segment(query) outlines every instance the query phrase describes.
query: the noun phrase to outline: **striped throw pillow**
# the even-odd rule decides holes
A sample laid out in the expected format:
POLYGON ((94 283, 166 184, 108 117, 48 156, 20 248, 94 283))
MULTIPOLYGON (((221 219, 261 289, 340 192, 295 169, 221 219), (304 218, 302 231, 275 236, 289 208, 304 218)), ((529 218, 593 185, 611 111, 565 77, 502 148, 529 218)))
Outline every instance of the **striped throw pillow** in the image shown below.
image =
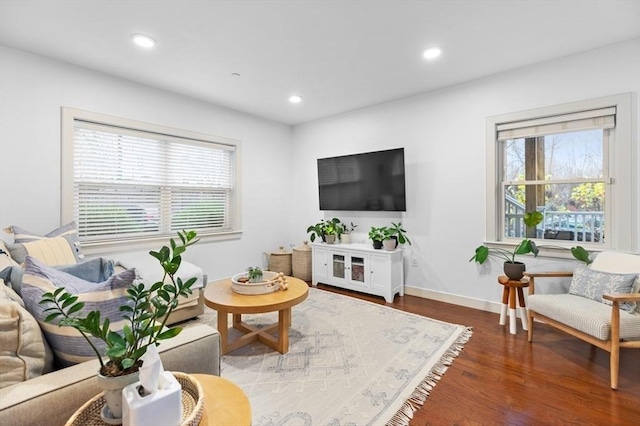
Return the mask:
POLYGON ((52 266, 79 263, 84 257, 81 251, 79 238, 76 225, 73 221, 42 236, 15 225, 6 228, 5 231, 13 234, 14 240, 14 244, 8 245, 12 258, 19 263, 23 263, 27 254, 37 257, 44 262, 52 266), (53 256, 54 251, 59 251, 63 251, 53 256), (60 247, 65 244, 69 247, 60 247))
MULTIPOLYGON (((89 282, 46 265, 33 257, 27 255, 25 263, 25 270, 22 282, 22 295, 26 308, 37 320, 55 354, 57 363, 61 366, 66 366, 90 360, 95 358, 95 354, 82 335, 72 327, 58 327, 58 318, 49 324, 43 321, 46 316, 44 310, 49 306, 39 305, 43 294, 54 291, 60 287, 64 287, 67 292, 78 296, 78 300, 85 303, 84 309, 78 312, 78 316, 84 316, 93 310, 99 310, 102 318, 109 317, 112 331, 121 332, 127 321, 123 319, 123 313, 118 309, 122 305, 131 303, 126 297, 126 291, 132 284, 136 278, 135 270, 131 269, 112 276, 106 281, 99 283, 89 282)), ((103 354, 106 348, 102 341, 91 338, 93 343, 103 354)))

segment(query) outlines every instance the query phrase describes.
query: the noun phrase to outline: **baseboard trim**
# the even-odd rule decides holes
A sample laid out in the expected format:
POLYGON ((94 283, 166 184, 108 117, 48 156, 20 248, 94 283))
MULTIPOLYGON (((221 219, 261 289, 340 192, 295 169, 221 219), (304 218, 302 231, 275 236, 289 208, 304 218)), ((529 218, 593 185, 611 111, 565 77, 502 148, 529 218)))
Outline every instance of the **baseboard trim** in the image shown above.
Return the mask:
POLYGON ((495 313, 500 313, 501 303, 466 297, 437 291, 407 286, 405 286, 405 294, 457 305, 495 313))

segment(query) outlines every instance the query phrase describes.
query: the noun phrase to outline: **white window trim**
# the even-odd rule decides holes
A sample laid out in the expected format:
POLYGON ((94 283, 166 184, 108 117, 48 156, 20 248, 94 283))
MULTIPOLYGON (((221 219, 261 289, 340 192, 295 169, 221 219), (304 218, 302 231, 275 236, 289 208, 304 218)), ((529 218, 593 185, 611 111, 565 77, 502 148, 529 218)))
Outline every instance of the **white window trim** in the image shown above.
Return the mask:
MULTIPOLYGON (((616 107, 615 141, 610 144, 608 160, 609 175, 614 185, 608 185, 606 190, 610 192, 607 221, 612 229, 605 246, 584 242, 579 243, 589 251, 599 251, 609 249, 632 252, 638 252, 639 233, 637 215, 638 180, 637 171, 633 164, 637 157, 637 148, 633 142, 633 127, 634 123, 631 92, 600 98, 500 115, 488 117, 486 129, 486 160, 487 164, 486 191, 486 244, 494 246, 514 247, 519 241, 500 241, 502 219, 497 202, 502 191, 501 184, 496 179, 500 175, 499 148, 497 141, 497 130, 499 125, 516 121, 532 120, 540 118, 610 107, 616 107)), ((546 239, 538 245, 543 256, 570 258, 566 249, 575 246, 576 242, 567 242, 555 241, 546 245, 546 239)))
MULTIPOLYGON (((73 211, 73 164, 74 124, 76 120, 81 120, 155 133, 172 135, 184 138, 234 146, 236 158, 234 188, 234 197, 231 202, 232 218, 231 216, 232 231, 198 234, 203 241, 214 241, 234 239, 238 239, 242 236, 241 219, 241 172, 240 168, 241 160, 241 142, 238 140, 143 122, 66 107, 61 107, 61 114, 61 217, 64 224, 74 220, 73 211)), ((112 252, 116 246, 119 251, 127 250, 131 251, 147 249, 157 247, 158 242, 166 242, 166 236, 149 236, 131 239, 108 240, 96 242, 83 242, 82 247, 84 254, 95 255, 112 252)))

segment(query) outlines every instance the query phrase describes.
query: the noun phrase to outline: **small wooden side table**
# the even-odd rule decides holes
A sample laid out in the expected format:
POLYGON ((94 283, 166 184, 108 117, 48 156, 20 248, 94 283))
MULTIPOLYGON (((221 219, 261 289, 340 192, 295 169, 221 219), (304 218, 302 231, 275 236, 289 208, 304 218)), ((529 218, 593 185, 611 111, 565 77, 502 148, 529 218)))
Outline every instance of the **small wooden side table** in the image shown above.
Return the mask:
POLYGON ((247 397, 243 391, 236 385, 230 381, 217 376, 205 374, 191 374, 201 383, 205 395, 203 416, 200 422, 200 426, 250 426, 252 422, 252 414, 250 405, 247 397))
POLYGON ((498 282, 504 286, 503 293, 501 310, 499 322, 501 326, 506 324, 507 304, 509 305, 509 317, 510 321, 509 328, 511 334, 516 334, 516 290, 520 311, 521 321, 523 330, 528 330, 528 322, 523 289, 529 286, 529 280, 526 276, 519 280, 512 280, 506 276, 498 276, 498 282))

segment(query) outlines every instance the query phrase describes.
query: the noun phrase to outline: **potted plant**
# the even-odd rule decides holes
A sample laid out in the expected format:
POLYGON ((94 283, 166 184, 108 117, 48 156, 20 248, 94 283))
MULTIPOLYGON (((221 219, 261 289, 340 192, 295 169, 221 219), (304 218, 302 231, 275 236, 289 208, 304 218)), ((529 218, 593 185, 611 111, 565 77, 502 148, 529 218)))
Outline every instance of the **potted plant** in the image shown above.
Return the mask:
POLYGON ((77 302, 78 297, 70 294, 63 288, 43 294, 40 304, 51 306, 45 309, 45 322, 56 322, 60 326, 68 326, 77 330, 86 340, 100 362, 98 380, 104 387, 110 413, 103 418, 112 423, 122 416, 122 388, 138 380, 139 369, 143 363, 141 359, 150 345, 159 345, 161 341, 174 337, 182 331, 180 327, 165 328, 165 324, 172 311, 177 307, 179 297, 192 294, 191 287, 196 281, 196 276, 184 282, 176 275, 181 263, 181 257, 187 247, 196 243, 196 231, 177 232, 182 244, 177 244, 174 239, 170 239, 170 247, 164 246, 157 252, 151 250, 149 254, 158 260, 164 271, 163 279, 148 288, 142 283, 132 285, 127 291, 127 304, 118 307, 127 323, 121 333, 111 331, 109 318, 102 319, 100 311, 94 310, 87 313, 84 309, 84 302, 77 302), (104 343, 106 349, 103 354, 95 344, 100 341, 104 343), (103 356, 107 357, 108 361, 103 361, 103 356), (120 379, 126 375, 128 379, 120 379), (112 385, 113 381, 120 382, 112 385), (167 276, 169 280, 165 283, 167 276))
POLYGON ((383 241, 387 238, 388 232, 388 227, 371 227, 368 233, 368 237, 372 240, 374 249, 382 249, 383 241))
POLYGON ((307 229, 307 233, 310 233, 310 239, 313 243, 317 237, 321 237, 324 242, 331 244, 335 242, 335 238, 341 234, 344 229, 341 224, 340 220, 337 218, 334 218, 321 221, 313 225, 310 225, 307 229), (331 235, 328 242, 327 237, 331 235))
POLYGON ((311 242, 314 242, 317 237, 320 237, 324 242, 324 225, 325 225, 324 221, 321 221, 317 223, 308 227, 306 232, 310 234, 310 238, 311 242))
POLYGON ((261 268, 259 267, 251 267, 251 266, 247 268, 247 274, 250 282, 254 283, 258 283, 262 281, 263 276, 263 272, 261 268))
POLYGON ((342 227, 344 228, 340 238, 341 239, 341 243, 346 244, 350 244, 351 242, 351 234, 355 229, 358 225, 353 223, 351 221, 349 226, 345 225, 342 227))
POLYGON ((395 249, 397 246, 397 244, 403 244, 407 243, 411 246, 411 242, 406 233, 407 231, 403 228, 401 223, 395 223, 391 222, 392 226, 389 228, 390 238, 395 240, 396 242, 394 246, 391 250, 395 249))
MULTIPOLYGON (((482 265, 490 256, 495 256, 504 260, 504 272, 511 280, 518 280, 522 278, 525 270, 525 264, 521 262, 516 261, 516 256, 532 253, 537 257, 538 249, 534 241, 525 238, 510 251, 502 248, 492 248, 482 245, 475 249, 475 253, 469 261, 474 261, 482 265)), ((528 230, 538 225, 543 219, 542 213, 536 211, 525 213, 523 220, 528 230)))

